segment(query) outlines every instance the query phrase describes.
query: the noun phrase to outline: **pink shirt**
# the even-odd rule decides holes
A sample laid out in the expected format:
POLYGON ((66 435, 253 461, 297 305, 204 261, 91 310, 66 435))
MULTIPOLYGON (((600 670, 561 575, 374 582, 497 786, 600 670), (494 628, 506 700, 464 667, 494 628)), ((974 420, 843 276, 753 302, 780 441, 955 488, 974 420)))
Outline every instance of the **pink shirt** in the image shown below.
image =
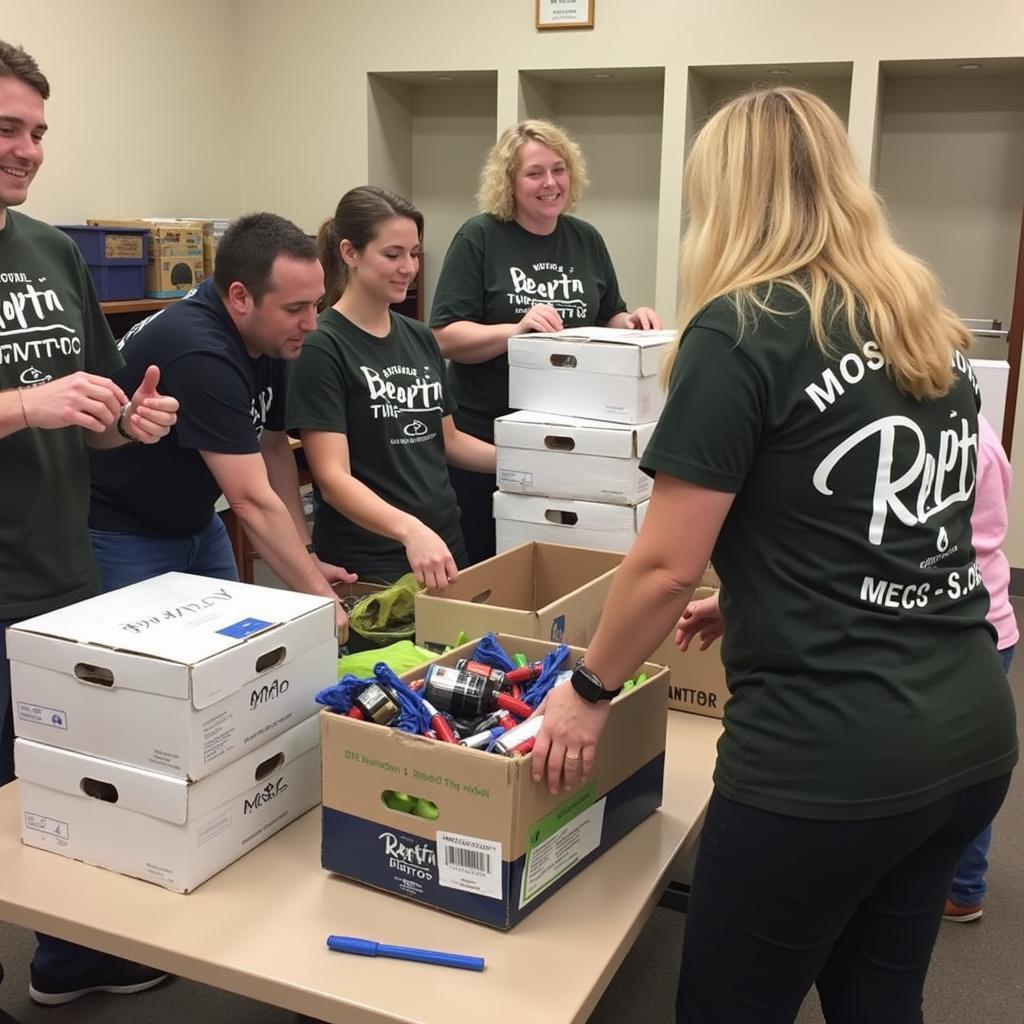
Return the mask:
POLYGON ((1008 526, 1007 504, 1012 480, 1012 471, 999 439, 986 419, 979 414, 979 448, 974 510, 971 519, 974 547, 983 580, 990 597, 990 609, 987 617, 998 633, 997 648, 1003 650, 1018 642, 1019 632, 1009 596, 1010 568, 1002 549, 1008 526))

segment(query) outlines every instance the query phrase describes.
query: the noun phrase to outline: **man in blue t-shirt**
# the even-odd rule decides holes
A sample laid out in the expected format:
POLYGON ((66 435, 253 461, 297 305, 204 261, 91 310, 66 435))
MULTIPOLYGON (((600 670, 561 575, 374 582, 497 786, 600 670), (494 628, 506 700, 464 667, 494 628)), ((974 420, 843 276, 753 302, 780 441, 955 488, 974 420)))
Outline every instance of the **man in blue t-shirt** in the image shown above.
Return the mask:
POLYGON ((335 599, 340 636, 347 634, 347 621, 330 584, 355 578, 344 570, 315 558, 299 496, 297 467, 285 431, 285 362, 298 356, 307 333, 316 327, 316 307, 323 293, 323 275, 314 242, 292 223, 271 213, 256 213, 233 222, 218 247, 214 275, 183 299, 133 328, 121 342, 125 365, 115 379, 130 388, 150 364, 160 367, 163 390, 179 399, 182 410, 175 428, 150 452, 98 453, 91 458, 92 500, 88 525, 104 589, 115 589, 171 570, 237 580, 237 569, 225 529, 214 508, 222 493, 265 562, 290 588, 335 599))

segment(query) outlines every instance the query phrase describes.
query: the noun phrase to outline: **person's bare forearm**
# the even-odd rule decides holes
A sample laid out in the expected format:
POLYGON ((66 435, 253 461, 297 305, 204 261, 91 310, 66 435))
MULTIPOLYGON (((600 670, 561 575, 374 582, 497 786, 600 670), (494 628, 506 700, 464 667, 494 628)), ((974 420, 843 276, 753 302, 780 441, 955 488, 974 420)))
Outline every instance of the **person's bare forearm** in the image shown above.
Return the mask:
POLYGON ((470 321, 457 321, 433 330, 443 356, 456 362, 470 364, 481 363, 506 353, 508 348, 508 339, 517 329, 517 324, 505 324, 489 325, 474 323, 470 321))
POLYGON ((615 689, 634 674, 672 631, 693 593, 697 582, 681 581, 663 566, 647 564, 647 560, 640 557, 633 558, 631 552, 616 573, 605 604, 599 626, 585 656, 587 667, 599 677, 607 688, 615 689))
POLYGON ((494 445, 462 431, 455 430, 445 436, 445 450, 446 460, 451 466, 474 472, 493 475, 496 473, 496 450, 494 445))
POLYGON ((322 498, 337 511, 358 525, 369 531, 389 538, 403 544, 407 542, 410 530, 420 524, 416 518, 386 502, 368 487, 350 474, 340 474, 330 479, 319 481, 322 498))
POLYGON ((267 469, 268 478, 272 488, 279 497, 290 514, 303 545, 309 543, 309 531, 300 495, 298 470, 294 454, 286 440, 283 444, 275 444, 263 449, 262 453, 267 469))
POLYGON ((272 571, 290 588, 297 591, 331 597, 335 596, 313 558, 308 552, 291 514, 275 492, 269 487, 265 497, 232 504, 232 508, 257 551, 272 571))

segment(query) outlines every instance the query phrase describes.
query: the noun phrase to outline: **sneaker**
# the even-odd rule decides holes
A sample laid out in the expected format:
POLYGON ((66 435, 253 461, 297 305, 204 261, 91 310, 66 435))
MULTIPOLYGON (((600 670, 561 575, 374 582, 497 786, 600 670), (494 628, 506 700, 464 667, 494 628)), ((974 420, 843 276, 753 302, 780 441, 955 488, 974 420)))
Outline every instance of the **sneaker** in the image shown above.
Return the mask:
POLYGON ((34 963, 30 965, 29 997, 37 1004, 49 1006, 63 1005, 91 992, 106 992, 116 994, 133 994, 155 987, 168 978, 168 974, 147 966, 113 956, 106 956, 100 966, 68 976, 58 976, 39 970, 34 963))
POLYGON ((943 915, 943 920, 961 923, 975 922, 983 916, 983 910, 981 904, 967 905, 961 904, 951 899, 947 898, 943 915))

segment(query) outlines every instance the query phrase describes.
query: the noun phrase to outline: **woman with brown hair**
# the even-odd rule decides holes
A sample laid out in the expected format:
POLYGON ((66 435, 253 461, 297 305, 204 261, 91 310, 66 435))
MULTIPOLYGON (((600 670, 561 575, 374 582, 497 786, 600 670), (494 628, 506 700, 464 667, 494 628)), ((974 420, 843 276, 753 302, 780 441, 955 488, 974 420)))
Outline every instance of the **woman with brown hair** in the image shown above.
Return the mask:
POLYGON ((316 509, 312 546, 328 562, 332 553, 342 552, 362 579, 391 582, 410 570, 424 587, 445 587, 467 562, 455 497, 447 475, 447 462, 479 472, 494 472, 495 448, 456 429, 452 417, 454 406, 447 387, 443 361, 433 335, 424 325, 392 311, 391 304, 402 301, 418 270, 423 218, 406 199, 373 185, 347 191, 318 237, 327 290, 326 305, 289 379, 288 424, 300 432, 313 479, 316 509))
MULTIPOLYGON (((829 1024, 919 1024, 924 980, 956 861, 1002 803, 1017 754, 1013 700, 985 617, 989 601, 977 567, 970 526, 977 460, 979 392, 966 354, 970 336, 942 300, 932 273, 893 241, 878 201, 857 171, 842 123, 823 101, 804 91, 781 88, 748 93, 725 105, 698 134, 684 174, 690 217, 680 260, 684 330, 668 374, 668 401, 642 462, 655 479, 647 518, 612 587, 600 626, 570 685, 551 691, 534 753, 534 775, 556 789, 589 777, 610 697, 677 622, 711 556, 722 582, 723 658, 731 693, 693 883, 678 994, 678 1020, 687 1024, 788 1024, 814 984, 829 1024)), ((708 624, 681 620, 684 639, 708 624)))

